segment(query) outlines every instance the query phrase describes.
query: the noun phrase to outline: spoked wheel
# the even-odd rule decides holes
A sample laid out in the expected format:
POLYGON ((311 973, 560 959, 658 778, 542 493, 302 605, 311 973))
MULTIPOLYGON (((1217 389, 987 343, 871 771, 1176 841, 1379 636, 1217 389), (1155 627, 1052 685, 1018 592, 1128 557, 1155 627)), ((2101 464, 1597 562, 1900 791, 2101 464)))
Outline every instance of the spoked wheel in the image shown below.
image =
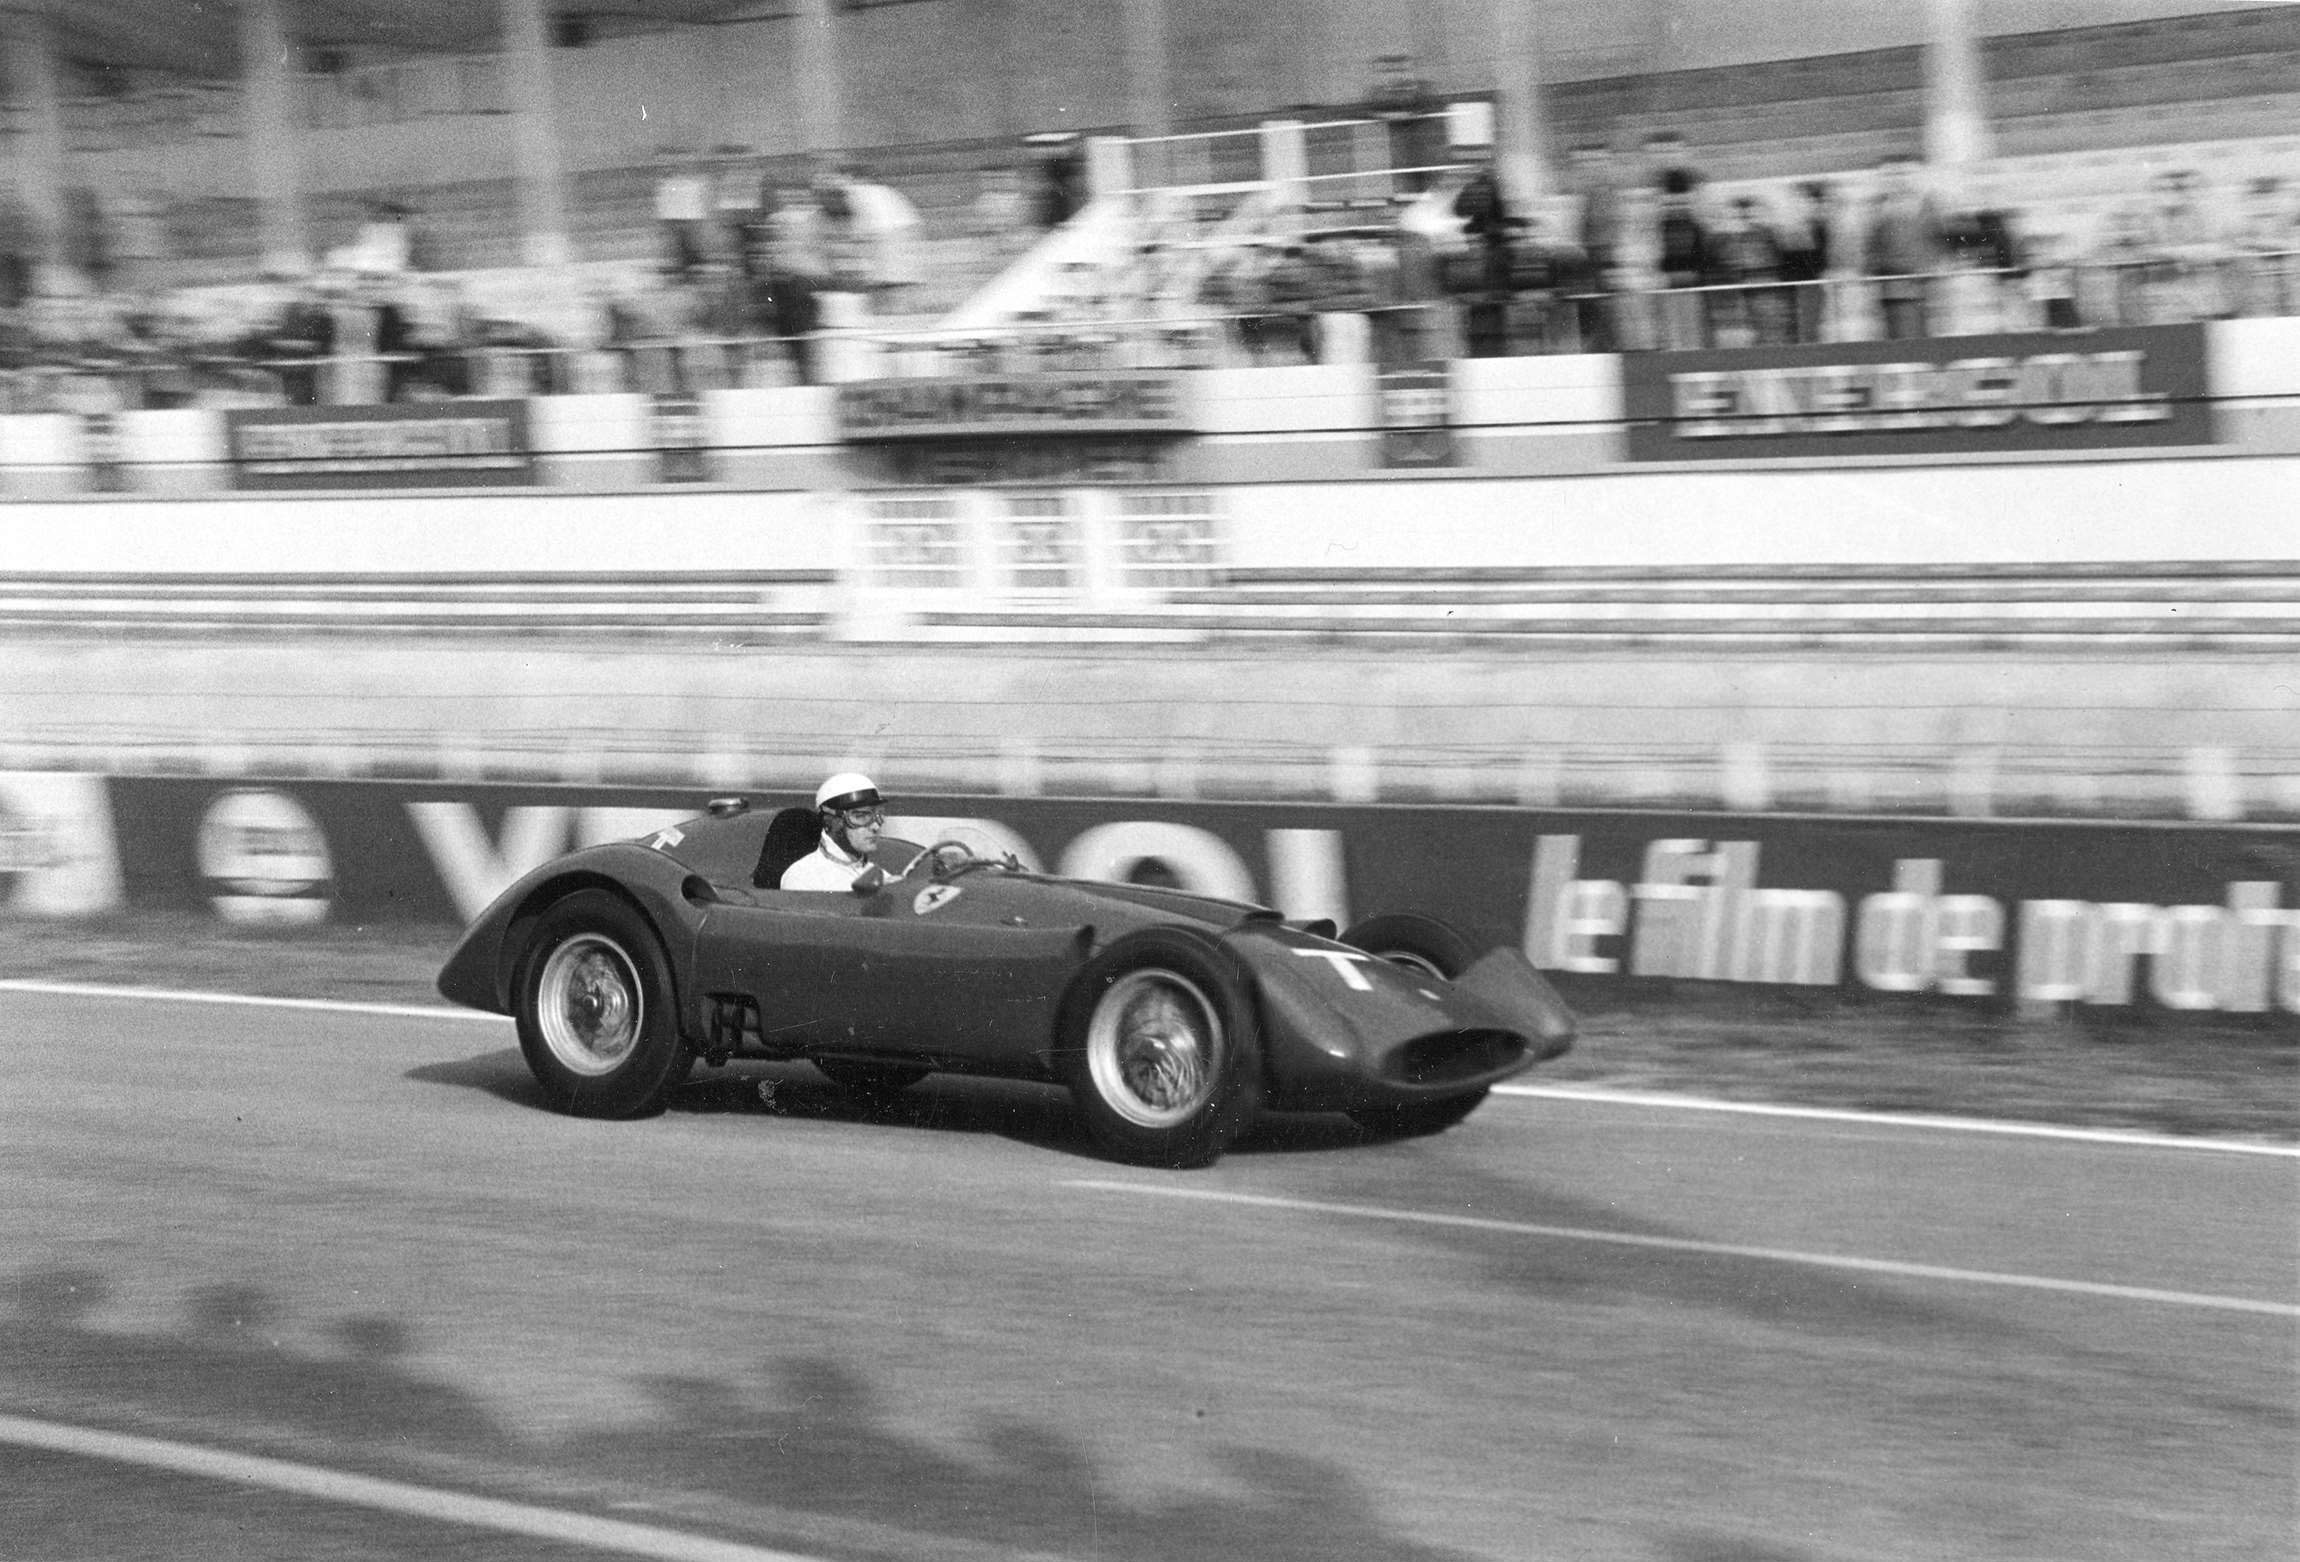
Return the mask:
POLYGON ((813 1060, 816 1068, 848 1095, 872 1110, 882 1110, 931 1072, 929 1068, 856 1059, 831 1058, 813 1060))
MULTIPOLYGON (((1408 913, 1393 913, 1370 918, 1347 929, 1341 940, 1391 964, 1424 976, 1450 980, 1474 962, 1478 951, 1460 931, 1436 919, 1408 913)), ((1485 1086, 1463 1094, 1405 1104, 1355 1108, 1346 1114, 1371 1136, 1393 1139, 1432 1135, 1457 1125, 1481 1105, 1489 1093, 1485 1086)))
POLYGON ((1103 1148, 1117 1158, 1144 1164, 1181 1167, 1209 1164, 1252 1122, 1261 1098, 1259 1040, 1251 1004, 1227 953, 1211 940, 1173 929, 1150 929, 1119 940, 1082 970, 1065 1002, 1062 1029, 1064 1070, 1086 1125, 1103 1148))
POLYGON ((603 891, 584 891, 557 902, 540 919, 522 967, 515 1001, 521 1050, 552 1106, 585 1116, 638 1116, 655 1109, 692 1066, 693 1054, 679 1038, 668 970, 652 929, 627 903, 603 891))

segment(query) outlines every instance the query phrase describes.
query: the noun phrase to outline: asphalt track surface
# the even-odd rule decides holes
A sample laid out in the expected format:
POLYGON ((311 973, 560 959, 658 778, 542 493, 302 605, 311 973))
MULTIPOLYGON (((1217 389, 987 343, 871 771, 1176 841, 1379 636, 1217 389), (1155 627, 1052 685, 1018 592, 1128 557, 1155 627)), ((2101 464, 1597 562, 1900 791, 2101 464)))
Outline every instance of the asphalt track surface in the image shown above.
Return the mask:
POLYGON ((640 1123, 577 1122, 538 1106, 506 1023, 472 1017, 0 990, 0 1556, 13 1560, 668 1557, 683 1562, 869 1558, 1304 1559, 1620 1558, 1651 1562, 2292 1557, 2300 1523, 2300 1157, 1512 1096, 1436 1140, 1364 1145, 1341 1119, 1274 1120, 1209 1172, 1148 1173, 1095 1160, 1056 1093, 939 1080, 872 1116, 798 1066, 699 1074, 668 1113, 640 1123))

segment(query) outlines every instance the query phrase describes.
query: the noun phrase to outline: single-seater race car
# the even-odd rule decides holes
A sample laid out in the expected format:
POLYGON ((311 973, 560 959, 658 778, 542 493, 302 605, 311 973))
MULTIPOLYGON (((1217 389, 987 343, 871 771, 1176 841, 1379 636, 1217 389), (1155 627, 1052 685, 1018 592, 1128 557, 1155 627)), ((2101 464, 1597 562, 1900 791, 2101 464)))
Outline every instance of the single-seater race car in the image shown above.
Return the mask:
POLYGON ((1575 1020, 1556 992, 1514 948, 1480 954, 1447 924, 1411 914, 1376 915, 1337 938, 1332 922, 1288 922, 1276 911, 1178 890, 1044 876, 955 838, 924 845, 885 838, 872 855, 877 871, 852 893, 782 891, 782 870, 816 845, 816 815, 806 807, 764 812, 728 797, 701 816, 639 839, 579 849, 524 876, 472 923, 440 972, 439 991, 458 1004, 515 1017, 523 1055, 553 1106, 586 1116, 636 1116, 659 1108, 697 1060, 803 1059, 865 1101, 883 1102, 936 1070, 1064 1083, 1100 1147, 1124 1161, 1179 1167, 1209 1164, 1263 1111, 1344 1111, 1377 1136, 1439 1132, 1467 1117, 1495 1084, 1569 1048, 1575 1020))

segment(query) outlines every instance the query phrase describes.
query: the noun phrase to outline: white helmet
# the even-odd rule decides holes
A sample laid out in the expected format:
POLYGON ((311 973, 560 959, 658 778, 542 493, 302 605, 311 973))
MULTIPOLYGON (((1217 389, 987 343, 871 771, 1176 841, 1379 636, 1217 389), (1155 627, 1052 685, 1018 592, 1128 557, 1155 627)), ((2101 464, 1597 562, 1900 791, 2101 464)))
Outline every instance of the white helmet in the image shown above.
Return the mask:
POLYGON ((831 776, 818 787, 814 797, 817 810, 829 809, 843 811, 883 804, 883 800, 874 782, 867 776, 854 772, 842 772, 831 776))

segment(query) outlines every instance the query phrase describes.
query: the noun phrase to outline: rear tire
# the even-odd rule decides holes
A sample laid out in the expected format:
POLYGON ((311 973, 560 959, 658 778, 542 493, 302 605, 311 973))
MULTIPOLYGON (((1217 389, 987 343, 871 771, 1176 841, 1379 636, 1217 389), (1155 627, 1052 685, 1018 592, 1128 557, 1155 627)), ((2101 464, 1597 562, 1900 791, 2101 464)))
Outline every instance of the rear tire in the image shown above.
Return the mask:
POLYGON ((515 991, 515 1017, 522 1051, 550 1106, 570 1114, 616 1118, 633 1117, 659 1110, 668 1092, 687 1077, 695 1056, 680 1037, 670 973, 658 940, 647 920, 621 898, 601 890, 583 890, 556 902, 542 914, 521 963, 515 991))
POLYGON ((1088 1130, 1107 1153, 1129 1163, 1176 1168, 1210 1165, 1250 1125, 1259 1111, 1262 1091, 1259 1031, 1246 983, 1228 952, 1210 938, 1173 928, 1152 928, 1120 938, 1079 972, 1065 998, 1058 1030, 1061 1069, 1088 1130))

